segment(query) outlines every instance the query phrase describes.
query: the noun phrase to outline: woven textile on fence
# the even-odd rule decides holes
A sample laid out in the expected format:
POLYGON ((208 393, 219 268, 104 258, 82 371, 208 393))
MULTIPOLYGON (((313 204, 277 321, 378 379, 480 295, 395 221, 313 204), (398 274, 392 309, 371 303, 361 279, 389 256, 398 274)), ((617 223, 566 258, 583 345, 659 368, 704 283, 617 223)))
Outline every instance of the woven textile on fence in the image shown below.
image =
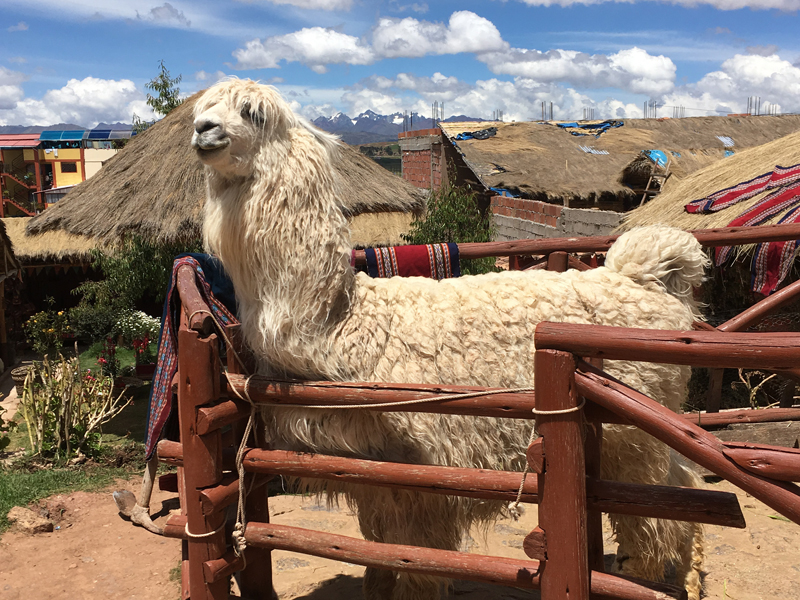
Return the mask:
POLYGON ((432 278, 438 280, 460 276, 460 266, 458 246, 454 243, 438 243, 440 244, 418 245, 366 249, 367 271, 371 277, 386 278, 396 276, 406 277, 417 276, 432 278))
POLYGON ((235 304, 232 285, 216 259, 207 255, 192 254, 179 257, 175 260, 163 312, 156 370, 153 378, 149 400, 145 438, 145 450, 147 459, 151 458, 161 437, 173 408, 172 382, 178 368, 177 351, 177 339, 180 322, 181 299, 176 286, 178 269, 184 265, 191 266, 195 273, 195 279, 202 297, 211 308, 212 316, 219 327, 238 322, 234 316, 235 304), (212 288, 225 303, 216 297, 212 288))

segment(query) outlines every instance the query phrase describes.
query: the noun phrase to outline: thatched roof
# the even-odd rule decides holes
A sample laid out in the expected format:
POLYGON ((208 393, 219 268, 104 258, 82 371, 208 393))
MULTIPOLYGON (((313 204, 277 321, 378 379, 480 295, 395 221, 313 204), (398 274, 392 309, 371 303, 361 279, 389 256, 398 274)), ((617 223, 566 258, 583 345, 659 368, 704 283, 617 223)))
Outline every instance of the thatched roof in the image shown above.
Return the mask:
POLYGON ((467 163, 486 187, 507 188, 525 197, 561 203, 566 201, 573 207, 592 205, 620 210, 624 207, 605 206, 603 202, 618 203, 624 199, 625 208, 629 208, 641 198, 622 182, 625 169, 639 157, 642 150, 658 149, 667 153, 671 161, 670 170, 673 174, 665 186, 666 191, 675 186, 677 181, 700 169, 723 158, 726 147, 716 136, 727 136, 733 139, 735 153, 772 141, 800 129, 800 115, 755 117, 701 117, 677 119, 624 119, 624 126, 608 130, 597 139, 591 136, 575 137, 551 123, 524 122, 512 123, 442 123, 441 127, 463 155, 467 163), (489 126, 498 126, 497 136, 482 140, 456 141, 452 139, 459 133, 489 126), (585 153, 580 146, 606 151, 607 155, 585 153))
POLYGON ((97 246, 97 242, 89 238, 78 236, 59 230, 50 231, 43 234, 31 235, 26 233, 26 227, 33 218, 27 217, 0 218, 13 247, 15 256, 22 265, 40 264, 46 262, 87 262, 91 260, 91 251, 97 246))
MULTIPOLYGON (((699 170, 668 187, 665 191, 643 206, 628 213, 620 229, 625 230, 636 226, 663 223, 686 229, 714 228, 727 226, 732 220, 763 198, 766 192, 715 213, 705 214, 688 214, 683 207, 690 202, 772 170, 777 166, 787 167, 800 163, 800 131, 757 147, 749 149, 699 170)), ((774 223, 784 215, 785 211, 774 216, 768 223, 774 223)))
MULTIPOLYGON (((98 174, 77 186, 55 205, 33 219, 29 227, 31 233, 61 230, 113 243, 127 234, 136 233, 153 240, 165 242, 193 240, 200 236, 202 227, 202 209, 205 197, 203 168, 189 144, 193 128, 192 110, 199 93, 185 101, 162 120, 129 141, 123 150, 106 162, 98 174)), ((350 218, 363 213, 402 212, 420 212, 424 209, 425 193, 384 169, 351 147, 344 145, 339 170, 343 183, 343 209, 350 218)))
POLYGON ((0 281, 6 277, 12 275, 20 269, 20 264, 14 253, 13 244, 7 233, 5 224, 0 219, 0 281))

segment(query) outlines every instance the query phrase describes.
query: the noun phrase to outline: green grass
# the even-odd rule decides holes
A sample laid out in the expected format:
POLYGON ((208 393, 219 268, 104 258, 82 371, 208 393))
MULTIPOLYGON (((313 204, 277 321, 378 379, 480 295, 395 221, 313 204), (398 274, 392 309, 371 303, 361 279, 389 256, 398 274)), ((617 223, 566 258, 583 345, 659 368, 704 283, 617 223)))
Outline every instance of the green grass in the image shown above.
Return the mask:
MULTIPOLYGON (((102 349, 103 342, 96 342, 86 350, 79 355, 81 369, 90 369, 94 371, 98 370, 101 366, 97 363, 97 359, 102 349)), ((116 356, 120 364, 120 370, 127 366, 135 366, 135 354, 133 349, 119 346, 116 349, 116 356)))
POLYGON ((128 467, 117 468, 97 466, 79 470, 57 468, 38 470, 33 472, 11 471, 0 471, 0 534, 10 526, 6 516, 13 506, 24 506, 55 494, 76 491, 93 491, 107 487, 119 478, 127 478, 138 472, 128 467))

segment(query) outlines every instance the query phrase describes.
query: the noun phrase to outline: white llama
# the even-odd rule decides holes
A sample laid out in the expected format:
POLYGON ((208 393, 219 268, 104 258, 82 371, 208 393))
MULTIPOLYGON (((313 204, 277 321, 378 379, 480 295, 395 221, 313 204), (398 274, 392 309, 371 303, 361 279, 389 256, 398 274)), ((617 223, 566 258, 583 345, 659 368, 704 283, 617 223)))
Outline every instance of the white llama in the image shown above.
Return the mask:
MULTIPOLYGON (((219 256, 234 282, 245 338, 257 357, 261 374, 295 378, 519 387, 533 384, 534 328, 542 320, 659 329, 689 330, 694 319, 690 290, 701 281, 706 259, 693 236, 672 228, 646 228, 626 234, 609 251, 606 267, 584 272, 507 272, 439 281, 422 278, 373 279, 354 272, 349 263, 351 247, 332 163, 339 142, 296 116, 273 88, 243 80, 228 80, 211 87, 196 103, 193 145, 206 168, 208 197, 206 204, 205 237, 208 248, 219 256)), ((380 460, 522 471, 531 423, 514 420, 430 414, 280 408, 263 410, 270 447, 380 460)), ((366 540, 457 550, 471 523, 498 516, 503 507, 500 503, 311 480, 302 482, 308 490, 344 496, 355 511, 366 540)), ((634 576, 660 581, 668 561, 677 563, 678 575, 693 599, 699 598, 702 539, 701 527, 687 523, 611 515, 619 548, 615 570, 634 576)), ((606 426, 603 448, 603 477, 628 482, 697 486, 697 477, 666 446, 631 427, 606 426)), ((606 361, 606 371, 678 412, 690 369, 676 366, 606 361)), ((363 593, 368 600, 433 600, 440 597, 441 579, 367 568, 363 593)))

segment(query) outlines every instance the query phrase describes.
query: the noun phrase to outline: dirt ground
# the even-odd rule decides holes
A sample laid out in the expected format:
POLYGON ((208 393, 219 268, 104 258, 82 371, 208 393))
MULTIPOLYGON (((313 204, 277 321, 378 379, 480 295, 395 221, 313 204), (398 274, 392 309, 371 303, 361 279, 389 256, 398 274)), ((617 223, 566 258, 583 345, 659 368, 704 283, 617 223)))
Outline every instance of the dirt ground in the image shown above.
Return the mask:
MULTIPOLYGON (((0 597, 4 600, 91 600, 109 598, 124 600, 179 600, 179 585, 173 571, 180 563, 180 541, 155 536, 119 518, 109 490, 104 493, 77 493, 53 497, 46 501, 51 514, 62 514, 53 533, 28 536, 10 530, 0 538, 0 597)), ((774 518, 775 512, 740 491, 738 495, 749 526, 744 531, 713 526, 707 527, 706 597, 723 600, 796 600, 800 595, 800 526, 774 518)), ((276 590, 282 600, 355 600, 359 598, 363 567, 276 550, 273 557, 276 590)), ((269 500, 273 522, 358 537, 356 522, 346 509, 328 510, 311 499, 294 496, 279 496, 269 500)), ((486 537, 476 531, 466 540, 463 548, 475 553, 524 558, 521 548, 523 536, 535 526, 535 507, 531 507, 518 523, 503 519, 490 529, 486 537)), ((510 600, 538 597, 526 591, 456 581, 453 595, 463 600, 510 600)), ((157 491, 152 506, 160 523, 176 504, 175 495, 157 491)), ((729 483, 708 484, 713 489, 735 491, 729 483)), ((137 480, 117 485, 137 492, 137 480)), ((610 560, 614 545, 608 538, 605 550, 610 560)))

